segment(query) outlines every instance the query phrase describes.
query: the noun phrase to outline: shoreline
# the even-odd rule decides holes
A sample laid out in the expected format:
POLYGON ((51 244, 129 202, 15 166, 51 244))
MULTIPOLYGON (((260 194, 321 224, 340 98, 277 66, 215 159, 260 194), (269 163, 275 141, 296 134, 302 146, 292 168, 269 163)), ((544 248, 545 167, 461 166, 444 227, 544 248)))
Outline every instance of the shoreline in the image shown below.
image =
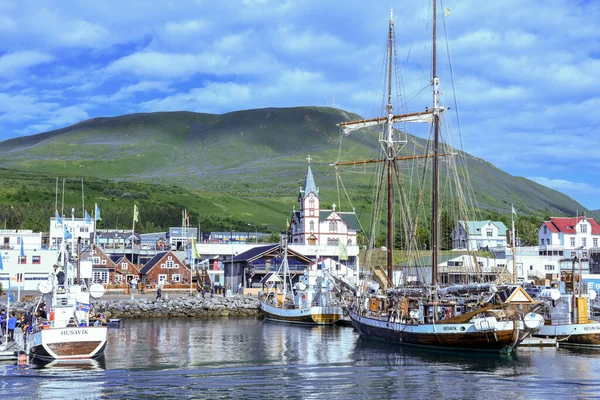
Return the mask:
MULTIPOLYGON (((143 295, 124 296, 120 295, 109 295, 102 298, 92 300, 90 306, 90 318, 98 314, 103 314, 106 319, 115 318, 131 319, 154 318, 176 318, 185 317, 190 318, 227 317, 232 316, 239 317, 260 316, 259 300, 255 297, 236 295, 229 297, 215 295, 211 298, 209 294, 205 298, 188 296, 174 297, 169 297, 167 293, 163 299, 156 300, 155 296, 143 295)), ((37 299, 31 300, 12 303, 10 310, 19 317, 25 313, 27 309, 36 307, 37 299)))

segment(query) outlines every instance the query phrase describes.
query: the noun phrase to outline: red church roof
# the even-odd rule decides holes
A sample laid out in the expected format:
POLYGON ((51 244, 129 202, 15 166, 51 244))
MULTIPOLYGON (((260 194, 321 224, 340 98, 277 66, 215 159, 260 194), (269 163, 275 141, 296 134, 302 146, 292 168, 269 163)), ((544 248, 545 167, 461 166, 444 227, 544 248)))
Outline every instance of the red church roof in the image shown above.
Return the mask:
MULTIPOLYGON (((571 218, 559 218, 553 217, 548 221, 544 221, 544 223, 548 228, 551 232, 556 233, 561 232, 565 234, 576 234, 577 232, 575 228, 577 224, 583 219, 587 217, 583 217, 571 218)), ((587 220, 591 225, 591 233, 595 235, 600 235, 600 225, 592 218, 587 218, 587 220)))

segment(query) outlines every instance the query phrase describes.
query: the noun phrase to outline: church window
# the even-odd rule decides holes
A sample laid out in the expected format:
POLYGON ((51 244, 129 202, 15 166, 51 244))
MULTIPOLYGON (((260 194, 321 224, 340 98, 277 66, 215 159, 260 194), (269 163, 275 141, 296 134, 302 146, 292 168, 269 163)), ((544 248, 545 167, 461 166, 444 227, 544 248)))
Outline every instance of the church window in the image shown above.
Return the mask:
POLYGON ((309 200, 309 207, 310 209, 314 209, 315 208, 315 204, 314 197, 313 199, 311 195, 311 198, 309 200))
POLYGON ((314 221, 310 221, 310 225, 309 223, 310 228, 310 232, 314 232, 314 221))
POLYGON ((330 221, 329 224, 329 232, 337 232, 337 221, 330 221))

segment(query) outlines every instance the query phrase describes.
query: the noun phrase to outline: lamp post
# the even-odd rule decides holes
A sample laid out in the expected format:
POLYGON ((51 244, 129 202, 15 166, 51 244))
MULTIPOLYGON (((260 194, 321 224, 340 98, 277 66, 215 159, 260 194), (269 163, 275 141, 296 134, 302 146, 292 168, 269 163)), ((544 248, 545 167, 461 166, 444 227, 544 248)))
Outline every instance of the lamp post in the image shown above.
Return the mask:
POLYGON ((257 229, 256 225, 250 223, 246 224, 249 226, 254 226, 255 228, 255 243, 258 243, 257 229))

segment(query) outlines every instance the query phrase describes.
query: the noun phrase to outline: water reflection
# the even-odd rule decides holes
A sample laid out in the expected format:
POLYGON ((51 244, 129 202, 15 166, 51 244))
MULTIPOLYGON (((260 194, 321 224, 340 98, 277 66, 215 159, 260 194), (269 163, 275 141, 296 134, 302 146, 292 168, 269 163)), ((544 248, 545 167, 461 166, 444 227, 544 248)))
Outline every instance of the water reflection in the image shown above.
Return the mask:
POLYGON ((547 398, 551 395, 557 398, 595 397, 599 389, 600 349, 521 348, 512 356, 442 352, 410 348, 387 343, 362 340, 352 328, 292 325, 261 321, 252 318, 188 319, 129 321, 119 329, 111 329, 104 359, 85 362, 58 362, 27 366, 0 365, 0 381, 13 397, 42 398, 109 398, 264 398, 366 398, 547 398))

